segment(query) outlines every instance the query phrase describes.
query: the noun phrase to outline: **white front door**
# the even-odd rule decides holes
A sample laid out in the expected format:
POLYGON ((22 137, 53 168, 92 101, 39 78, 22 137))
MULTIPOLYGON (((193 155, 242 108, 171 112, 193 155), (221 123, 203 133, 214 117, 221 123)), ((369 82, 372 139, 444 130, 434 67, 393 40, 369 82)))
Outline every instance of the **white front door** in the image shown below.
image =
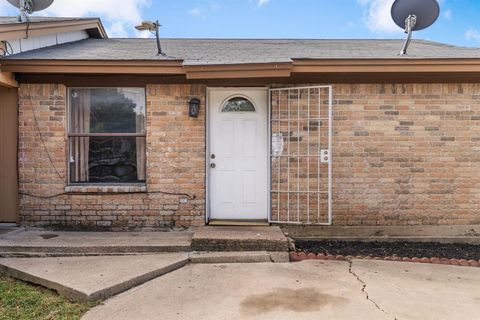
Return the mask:
POLYGON ((268 220, 268 98, 268 90, 264 88, 258 89, 233 89, 209 89, 209 156, 208 160, 209 170, 209 181, 210 219, 235 220, 268 220))

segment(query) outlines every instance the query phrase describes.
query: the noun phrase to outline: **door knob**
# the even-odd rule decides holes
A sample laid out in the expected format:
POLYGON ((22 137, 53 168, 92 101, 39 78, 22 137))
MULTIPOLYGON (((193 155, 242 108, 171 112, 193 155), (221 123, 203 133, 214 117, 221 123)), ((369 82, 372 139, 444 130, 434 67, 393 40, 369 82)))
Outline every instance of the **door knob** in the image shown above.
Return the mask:
POLYGON ((213 163, 209 166, 213 169, 216 168, 216 164, 214 163, 213 163))

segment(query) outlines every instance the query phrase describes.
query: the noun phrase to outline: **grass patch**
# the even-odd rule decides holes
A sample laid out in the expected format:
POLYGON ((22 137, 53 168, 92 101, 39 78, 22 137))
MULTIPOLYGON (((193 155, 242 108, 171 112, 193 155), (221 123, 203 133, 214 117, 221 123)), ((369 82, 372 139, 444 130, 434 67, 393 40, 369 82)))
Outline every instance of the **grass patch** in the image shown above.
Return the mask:
POLYGON ((13 319, 24 320, 28 320, 32 319, 39 320, 58 320, 63 319, 67 320, 80 319, 81 316, 98 303, 75 303, 61 297, 56 292, 40 287, 6 277, 0 274, 0 320, 9 320, 13 319))

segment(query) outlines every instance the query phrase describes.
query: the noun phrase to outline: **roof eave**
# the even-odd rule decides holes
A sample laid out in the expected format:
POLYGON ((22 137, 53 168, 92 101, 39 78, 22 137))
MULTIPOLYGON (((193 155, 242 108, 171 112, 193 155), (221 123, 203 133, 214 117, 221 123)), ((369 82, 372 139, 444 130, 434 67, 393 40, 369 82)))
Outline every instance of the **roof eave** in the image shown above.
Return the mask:
POLYGON ((0 86, 10 88, 16 88, 18 87, 18 83, 15 79, 12 73, 8 72, 0 72, 0 86))
POLYGON ((447 58, 429 59, 397 58, 395 59, 294 59, 292 73, 340 73, 344 72, 357 73, 394 73, 443 72, 480 72, 480 59, 476 58, 447 58))
POLYGON ((30 36, 38 36, 55 33, 82 30, 86 30, 92 38, 107 38, 108 36, 102 23, 99 18, 92 18, 90 19, 85 19, 65 21, 54 21, 34 22, 27 25, 26 23, 19 23, 3 25, 0 26, 0 40, 9 40, 22 39, 30 36))
POLYGON ((256 63, 211 65, 184 65, 182 60, 94 60, 36 60, 6 59, 1 62, 1 69, 8 72, 23 73, 50 74, 54 73, 71 74, 97 74, 164 75, 185 75, 187 79, 217 79, 240 78, 278 78, 289 77, 292 66, 292 62, 284 63, 256 63))
POLYGON ((209 79, 277 78, 288 78, 294 75, 318 75, 347 73, 354 74, 401 74, 410 75, 439 73, 446 74, 469 74, 480 73, 480 59, 457 58, 457 59, 339 59, 296 59, 291 62, 273 63, 214 64, 202 65, 186 65, 180 60, 31 60, 9 59, 0 61, 2 71, 16 73, 45 74, 87 74, 92 75, 99 74, 122 75, 181 75, 190 80, 209 79))
POLYGON ((225 79, 238 78, 236 79, 245 78, 281 78, 290 77, 293 64, 293 62, 280 62, 270 63, 264 62, 266 63, 253 63, 231 64, 218 64, 196 65, 184 65, 184 69, 186 74, 187 79, 191 80, 196 79, 225 79))
POLYGON ((40 74, 44 73, 49 74, 55 73, 74 74, 150 74, 161 75, 184 74, 182 61, 174 60, 164 60, 160 61, 150 60, 140 60, 136 61, 128 60, 46 60, 33 60, 11 59, 7 59, 0 62, 2 71, 21 73, 35 73, 40 74))

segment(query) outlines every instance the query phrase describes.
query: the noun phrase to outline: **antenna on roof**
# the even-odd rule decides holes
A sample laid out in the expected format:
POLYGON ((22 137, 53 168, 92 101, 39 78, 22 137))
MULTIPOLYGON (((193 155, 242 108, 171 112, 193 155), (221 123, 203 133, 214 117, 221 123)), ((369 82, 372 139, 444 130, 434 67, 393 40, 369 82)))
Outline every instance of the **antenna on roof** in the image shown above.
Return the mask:
POLYGON ((139 25, 135 26, 135 30, 136 29, 140 31, 149 31, 156 36, 157 45, 158 51, 157 55, 165 55, 165 54, 162 50, 160 41, 159 30, 161 26, 158 20, 155 22, 147 20, 143 22, 139 25))
POLYGON ((408 35, 404 45, 400 53, 402 56, 407 54, 407 51, 411 41, 413 31, 421 30, 429 27, 438 19, 440 12, 440 6, 436 0, 395 0, 391 9, 391 15, 394 21, 400 28, 405 29, 405 31, 408 35))
POLYGON ((20 9, 19 21, 22 22, 29 22, 28 15, 33 13, 34 12, 43 10, 47 8, 52 4, 54 0, 7 0, 9 3, 16 7, 20 9))

